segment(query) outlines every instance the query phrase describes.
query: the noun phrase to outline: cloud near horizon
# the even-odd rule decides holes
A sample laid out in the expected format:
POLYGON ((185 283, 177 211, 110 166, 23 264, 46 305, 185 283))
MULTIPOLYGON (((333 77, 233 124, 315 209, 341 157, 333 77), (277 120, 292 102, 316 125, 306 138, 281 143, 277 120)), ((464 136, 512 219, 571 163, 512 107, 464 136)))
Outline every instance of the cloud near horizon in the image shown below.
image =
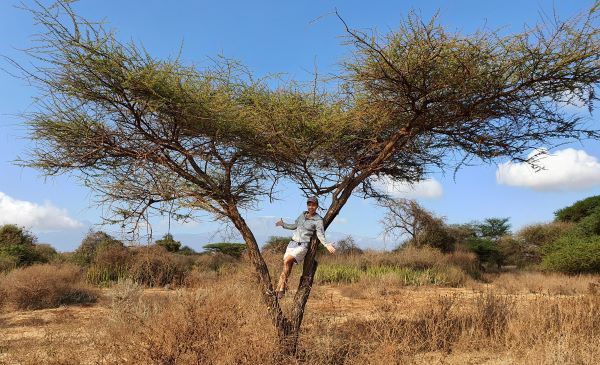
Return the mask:
POLYGON ((75 219, 70 217, 65 209, 58 208, 47 202, 41 205, 27 201, 15 199, 0 191, 0 225, 7 224, 14 224, 31 229, 42 231, 51 231, 67 229, 74 229, 82 227, 84 225, 75 219))
POLYGON ((386 176, 376 179, 374 185, 394 198, 405 198, 410 199, 425 198, 432 199, 441 197, 443 194, 443 187, 438 181, 432 178, 419 181, 413 184, 409 184, 405 182, 394 180, 386 176))
POLYGON ((583 190, 600 184, 600 164, 595 156, 591 156, 583 150, 578 150, 572 148, 568 148, 550 153, 543 149, 538 149, 530 152, 528 159, 540 153, 547 153, 539 157, 537 164, 544 169, 536 172, 528 163, 507 162, 499 165, 496 174, 497 183, 512 186, 530 188, 537 191, 572 191, 583 190))

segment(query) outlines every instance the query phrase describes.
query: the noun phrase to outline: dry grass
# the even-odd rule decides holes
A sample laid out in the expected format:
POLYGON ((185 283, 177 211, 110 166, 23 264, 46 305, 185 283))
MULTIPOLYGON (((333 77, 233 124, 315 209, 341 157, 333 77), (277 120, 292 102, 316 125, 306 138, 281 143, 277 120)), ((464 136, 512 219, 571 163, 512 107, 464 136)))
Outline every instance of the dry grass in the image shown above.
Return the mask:
POLYGON ((524 294, 531 293, 555 295, 565 295, 584 294, 588 293, 593 294, 600 292, 600 278, 596 275, 580 275, 572 276, 555 273, 531 272, 517 272, 513 273, 504 273, 488 276, 487 279, 497 288, 511 294, 524 294))
MULTIPOLYGON (((252 270, 245 266, 223 274, 197 279, 197 287, 178 291, 145 289, 131 281, 123 281, 105 292, 105 300, 95 307, 72 309, 67 307, 59 317, 48 317, 48 311, 29 312, 27 320, 16 321, 17 312, 0 316, 0 350, 0 363, 39 364, 341 364, 595 364, 600 355, 600 295, 584 288, 599 277, 578 277, 501 274, 480 291, 461 288, 405 287, 381 277, 344 285, 316 285, 308 305, 297 359, 277 357, 274 330, 254 285, 252 270), (579 288, 572 294, 555 292, 548 283, 554 281, 579 288), (536 281, 545 283, 547 290, 530 292, 527 286, 536 281), (20 328, 23 338, 2 339, 1 333, 17 334, 20 328), (522 288, 507 289, 504 283, 514 282, 522 288), (32 328, 38 329, 38 336, 27 335, 32 328)), ((288 311, 292 293, 284 299, 283 308, 288 311)), ((294 280, 300 275, 295 267, 294 280)))
POLYGON ((53 308, 61 305, 94 303, 98 296, 97 290, 84 283, 82 279, 82 272, 79 267, 72 265, 53 265, 43 264, 14 270, 0 277, 0 291, 3 295, 4 305, 14 309, 30 309, 53 308))

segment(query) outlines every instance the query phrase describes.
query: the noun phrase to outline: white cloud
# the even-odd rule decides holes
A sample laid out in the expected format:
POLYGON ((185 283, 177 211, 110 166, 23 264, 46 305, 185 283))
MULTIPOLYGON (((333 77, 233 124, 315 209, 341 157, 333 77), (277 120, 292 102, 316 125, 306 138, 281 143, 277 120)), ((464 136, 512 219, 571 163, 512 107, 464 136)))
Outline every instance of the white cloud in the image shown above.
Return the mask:
POLYGON ((339 224, 341 225, 348 224, 348 219, 343 217, 336 217, 332 223, 335 224, 339 224))
MULTIPOLYGON (((528 163, 519 163, 507 162, 500 165, 496 173, 496 179, 498 183, 513 186, 525 187, 540 191, 563 191, 582 190, 593 186, 600 185, 600 165, 596 157, 589 155, 585 151, 569 148, 552 153, 549 153, 539 158, 537 164, 544 169, 536 172, 528 163)), ((530 158, 540 153, 548 153, 544 150, 534 150, 528 157, 530 158)))
POLYGON ((406 198, 410 199, 423 198, 440 198, 443 194, 443 189, 441 184, 435 179, 427 179, 411 184, 401 181, 394 180, 386 176, 377 179, 374 183, 375 187, 379 188, 384 192, 395 198, 406 198))
POLYGON ((26 201, 14 199, 0 191, 0 225, 5 224, 14 224, 42 231, 48 231, 66 229, 75 229, 83 226, 82 223, 70 217, 65 209, 58 208, 47 202, 41 205, 26 201))

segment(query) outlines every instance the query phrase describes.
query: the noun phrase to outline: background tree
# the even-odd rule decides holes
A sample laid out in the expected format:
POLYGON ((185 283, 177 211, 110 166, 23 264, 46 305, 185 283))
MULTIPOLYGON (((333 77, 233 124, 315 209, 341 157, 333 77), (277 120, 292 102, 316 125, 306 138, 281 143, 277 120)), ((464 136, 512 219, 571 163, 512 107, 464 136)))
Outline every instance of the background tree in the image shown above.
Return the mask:
POLYGON ((451 230, 445 223, 443 219, 435 216, 418 204, 415 200, 403 199, 384 199, 383 204, 387 211, 381 222, 382 223, 385 235, 391 235, 398 239, 405 235, 409 236, 403 244, 419 247, 426 245, 439 249, 445 252, 453 251, 457 239, 452 235, 451 230))
POLYGON ((398 30, 382 35, 364 33, 346 28, 353 55, 346 63, 337 83, 340 92, 320 92, 294 84, 273 88, 269 82, 255 78, 237 62, 223 61, 201 71, 183 65, 177 60, 157 60, 133 44, 122 44, 100 26, 80 18, 62 1, 55 7, 31 10, 36 21, 47 29, 40 33, 36 48, 29 51, 43 65, 23 72, 42 89, 38 111, 28 116, 36 146, 29 164, 49 175, 76 171, 86 185, 95 189, 114 214, 108 222, 137 223, 153 211, 189 216, 201 209, 231 222, 244 238, 264 298, 285 351, 294 354, 315 271, 316 238, 312 239, 290 313, 284 313, 272 290, 271 278, 254 236, 239 211, 252 208, 273 191, 272 186, 284 176, 296 182, 305 193, 324 197, 324 225, 326 229, 354 193, 369 197, 381 196, 376 183, 382 177, 413 183, 433 170, 454 169, 473 161, 491 162, 499 158, 525 161, 530 148, 555 145, 567 139, 598 137, 598 132, 585 126, 585 119, 563 106, 583 104, 591 109, 600 75, 597 6, 577 18, 540 25, 511 36, 484 30, 471 35, 448 32, 433 19, 426 23, 413 14, 403 21, 398 30))
POLYGON ((166 250, 170 252, 177 252, 179 251, 181 246, 181 242, 174 240, 173 236, 169 233, 168 233, 164 235, 162 239, 157 240, 155 243, 160 246, 165 247, 166 250))
POLYGON ((247 247, 244 243, 212 243, 203 246, 204 250, 208 252, 219 253, 230 256, 238 258, 242 256, 242 254, 246 251, 247 247))
POLYGON ((358 255, 363 254, 363 250, 357 244, 352 236, 349 235, 336 242, 335 246, 336 248, 336 254, 345 255, 358 255))
POLYGON ((477 231, 479 236, 496 240, 505 235, 510 234, 510 224, 507 222, 511 219, 507 217, 505 218, 487 218, 482 222, 477 222, 476 225, 477 231))
POLYGON ((0 270, 5 271, 16 267, 29 265, 35 262, 48 262, 44 260, 45 257, 39 254, 36 245, 37 238, 25 229, 16 225, 10 224, 0 225, 0 270))

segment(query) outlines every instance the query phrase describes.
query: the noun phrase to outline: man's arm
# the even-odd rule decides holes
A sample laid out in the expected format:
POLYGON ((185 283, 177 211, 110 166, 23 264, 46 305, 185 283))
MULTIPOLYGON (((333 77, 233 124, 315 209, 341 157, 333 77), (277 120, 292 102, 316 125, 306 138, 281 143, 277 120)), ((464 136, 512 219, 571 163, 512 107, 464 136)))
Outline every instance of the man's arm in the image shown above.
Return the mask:
POLYGON ((325 246, 328 251, 333 254, 336 250, 333 244, 328 242, 325 236, 323 221, 319 219, 316 224, 316 233, 317 237, 321 243, 325 246))
POLYGON ((292 224, 284 223, 281 217, 280 219, 277 223, 276 221, 276 226, 280 226, 285 229, 291 230, 295 230, 297 228, 298 224, 298 218, 295 223, 292 224))

